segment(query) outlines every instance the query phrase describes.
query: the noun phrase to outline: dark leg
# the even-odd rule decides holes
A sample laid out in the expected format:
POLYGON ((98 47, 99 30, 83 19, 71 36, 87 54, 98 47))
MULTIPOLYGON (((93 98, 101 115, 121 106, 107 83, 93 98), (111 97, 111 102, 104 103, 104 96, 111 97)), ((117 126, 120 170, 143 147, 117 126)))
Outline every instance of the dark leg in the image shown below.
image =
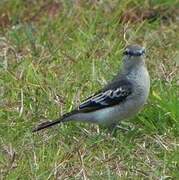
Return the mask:
POLYGON ((108 128, 108 132, 113 136, 115 136, 117 132, 118 129, 124 131, 122 132, 127 132, 133 129, 131 127, 127 125, 127 126, 126 128, 126 123, 122 124, 124 123, 116 124, 118 123, 114 123, 109 127, 108 128))
POLYGON ((117 128, 117 124, 115 123, 111 124, 107 129, 108 129, 108 133, 112 135, 112 136, 116 136, 117 128))

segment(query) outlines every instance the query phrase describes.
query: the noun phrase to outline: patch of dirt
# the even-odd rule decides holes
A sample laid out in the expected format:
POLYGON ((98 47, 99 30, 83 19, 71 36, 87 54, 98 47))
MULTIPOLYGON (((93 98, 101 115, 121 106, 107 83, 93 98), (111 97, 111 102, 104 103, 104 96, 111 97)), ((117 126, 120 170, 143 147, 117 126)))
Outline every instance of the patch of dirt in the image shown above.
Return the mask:
POLYGON ((58 2, 49 2, 44 4, 39 8, 40 9, 36 11, 35 14, 28 18, 27 19, 31 21, 36 21, 38 20, 45 15, 47 15, 51 18, 54 18, 58 16, 62 9, 63 8, 62 3, 58 2))
POLYGON ((147 8, 149 9, 136 8, 130 9, 124 12, 123 13, 120 19, 121 22, 124 23, 139 23, 145 20, 152 22, 158 19, 165 23, 171 21, 176 21, 179 13, 179 9, 169 9, 158 7, 160 8, 147 8))
POLYGON ((0 15, 0 27, 4 28, 5 27, 9 26, 11 23, 10 19, 7 13, 3 13, 1 14, 0 15))
POLYGON ((31 3, 28 1, 26 1, 22 7, 22 13, 20 14, 12 14, 12 12, 10 9, 8 12, 8 8, 4 7, 4 8, 0 14, 0 28, 8 28, 6 27, 11 26, 15 23, 15 24, 21 22, 29 22, 40 21, 42 18, 47 16, 48 17, 52 19, 56 18, 59 15, 63 8, 63 4, 60 2, 52 1, 54 2, 44 1, 44 2, 40 4, 39 2, 38 7, 36 3, 31 3), (12 16, 17 16, 17 18, 16 22, 14 22, 12 21, 11 17, 14 17, 12 16))

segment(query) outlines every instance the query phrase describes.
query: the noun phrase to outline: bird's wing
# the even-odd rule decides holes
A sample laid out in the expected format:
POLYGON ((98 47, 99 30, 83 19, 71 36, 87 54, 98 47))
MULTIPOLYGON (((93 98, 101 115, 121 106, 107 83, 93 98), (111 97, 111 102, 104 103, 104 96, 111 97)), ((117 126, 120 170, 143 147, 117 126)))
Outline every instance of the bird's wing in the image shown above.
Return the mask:
POLYGON ((101 91, 95 94, 95 95, 88 98, 83 102, 79 105, 78 110, 81 112, 88 112, 97 110, 119 104, 125 100, 132 92, 132 85, 129 81, 125 80, 121 80, 119 81, 115 81, 110 84, 105 88, 101 91))

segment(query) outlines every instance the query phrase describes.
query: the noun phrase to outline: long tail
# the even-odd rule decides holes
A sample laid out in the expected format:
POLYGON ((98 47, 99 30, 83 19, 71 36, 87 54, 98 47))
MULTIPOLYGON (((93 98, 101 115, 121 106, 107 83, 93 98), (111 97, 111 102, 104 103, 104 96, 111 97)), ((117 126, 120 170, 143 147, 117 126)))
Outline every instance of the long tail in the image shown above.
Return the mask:
POLYGON ((48 128, 55 125, 59 123, 62 123, 64 121, 60 119, 62 118, 55 120, 51 122, 47 121, 48 122, 44 122, 40 124, 32 130, 32 132, 36 132, 46 128, 48 128))
POLYGON ((60 118, 57 119, 51 122, 47 121, 49 122, 45 122, 40 124, 32 130, 32 132, 36 132, 46 128, 48 128, 57 124, 67 122, 71 120, 67 117, 69 117, 77 112, 75 109, 74 111, 73 111, 69 113, 67 113, 60 118))

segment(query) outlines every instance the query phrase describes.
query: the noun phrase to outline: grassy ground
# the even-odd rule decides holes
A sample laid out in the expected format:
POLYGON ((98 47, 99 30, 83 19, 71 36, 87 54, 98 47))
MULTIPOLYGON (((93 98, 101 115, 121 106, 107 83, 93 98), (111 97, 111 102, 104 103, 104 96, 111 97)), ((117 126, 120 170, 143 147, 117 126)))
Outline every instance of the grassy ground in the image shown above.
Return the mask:
POLYGON ((175 0, 157 0, 145 1, 139 0, 103 1, 91 0, 87 1, 79 0, 44 1, 14 0, 0 0, 0 7, 0 179, 136 179, 179 179, 179 78, 178 66, 179 62, 179 3, 175 0), (36 124, 45 119, 53 119, 64 113, 69 111, 83 99, 97 90, 115 75, 121 65, 122 50, 126 44, 137 43, 147 46, 147 63, 151 76, 151 91, 148 103, 143 110, 135 117, 125 122, 124 126, 133 126, 129 132, 118 131, 114 138, 104 130, 95 125, 76 123, 70 123, 55 127, 37 134, 32 134, 31 130, 36 124))

